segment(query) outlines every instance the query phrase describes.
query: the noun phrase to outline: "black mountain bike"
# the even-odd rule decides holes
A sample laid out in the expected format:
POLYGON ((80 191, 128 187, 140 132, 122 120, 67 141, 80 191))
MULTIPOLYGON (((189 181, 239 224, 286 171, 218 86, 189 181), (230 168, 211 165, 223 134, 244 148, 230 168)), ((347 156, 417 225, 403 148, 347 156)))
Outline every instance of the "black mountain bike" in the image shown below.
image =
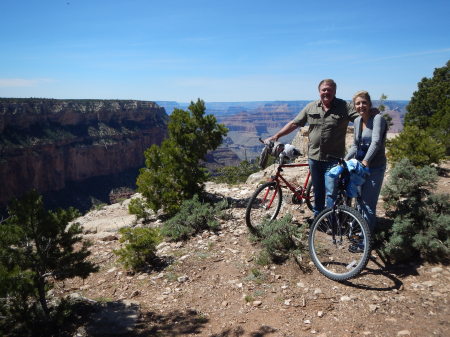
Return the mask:
MULTIPOLYGON (((372 240, 370 231, 367 223, 360 213, 355 208, 351 207, 351 199, 347 197, 346 188, 349 181, 350 172, 344 160, 339 158, 333 158, 338 160, 339 164, 343 169, 338 179, 337 187, 338 191, 337 198, 332 207, 324 210, 315 218, 311 226, 308 239, 310 255, 313 262, 319 271, 328 278, 337 281, 345 281, 358 275, 367 265, 371 250, 372 240)), ((356 199, 356 204, 360 203, 360 195, 356 199)))

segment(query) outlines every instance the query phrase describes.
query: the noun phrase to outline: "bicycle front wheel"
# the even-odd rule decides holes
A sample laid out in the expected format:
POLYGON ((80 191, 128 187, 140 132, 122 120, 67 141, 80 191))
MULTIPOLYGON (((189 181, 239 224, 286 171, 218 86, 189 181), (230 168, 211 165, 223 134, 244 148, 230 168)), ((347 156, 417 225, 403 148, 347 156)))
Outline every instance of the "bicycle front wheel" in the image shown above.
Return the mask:
POLYGON ((366 222, 359 212, 345 205, 339 205, 335 209, 329 208, 322 211, 316 218, 313 223, 308 237, 310 254, 312 261, 320 272, 328 278, 337 281, 342 281, 347 280, 358 275, 363 269, 367 265, 371 249, 371 236, 369 228, 366 222))
POLYGON ((274 220, 277 216, 280 210, 282 203, 282 191, 280 185, 275 182, 269 182, 259 186, 250 199, 246 209, 246 224, 253 233, 258 234, 258 228, 265 223, 274 220))

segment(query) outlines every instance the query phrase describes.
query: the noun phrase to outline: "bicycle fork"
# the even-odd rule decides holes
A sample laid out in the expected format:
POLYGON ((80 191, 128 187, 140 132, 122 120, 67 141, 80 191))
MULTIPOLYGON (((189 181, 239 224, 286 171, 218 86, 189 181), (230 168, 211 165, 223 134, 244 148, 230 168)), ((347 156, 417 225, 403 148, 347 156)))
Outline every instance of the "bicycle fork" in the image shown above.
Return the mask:
POLYGON ((331 230, 332 240, 333 244, 337 244, 340 245, 343 243, 342 234, 342 226, 340 222, 340 213, 339 209, 335 206, 333 206, 333 211, 330 216, 331 216, 331 230))
POLYGON ((268 187, 264 195, 263 200, 262 199, 264 206, 262 207, 266 210, 270 209, 270 208, 272 205, 273 201, 274 201, 278 191, 277 186, 276 184, 273 188, 275 192, 269 197, 270 190, 271 192, 271 187, 268 187), (268 196, 270 199, 269 201, 266 205, 266 201, 268 200, 268 196))

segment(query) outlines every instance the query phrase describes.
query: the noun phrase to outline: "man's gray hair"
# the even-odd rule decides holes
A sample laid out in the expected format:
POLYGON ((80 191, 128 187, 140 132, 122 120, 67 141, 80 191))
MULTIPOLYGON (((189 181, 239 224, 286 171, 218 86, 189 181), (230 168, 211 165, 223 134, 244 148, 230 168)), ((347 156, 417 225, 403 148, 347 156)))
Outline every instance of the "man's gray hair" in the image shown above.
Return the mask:
POLYGON ((332 79, 323 79, 319 84, 318 88, 320 91, 320 86, 325 83, 332 85, 336 91, 337 86, 334 80, 332 79))

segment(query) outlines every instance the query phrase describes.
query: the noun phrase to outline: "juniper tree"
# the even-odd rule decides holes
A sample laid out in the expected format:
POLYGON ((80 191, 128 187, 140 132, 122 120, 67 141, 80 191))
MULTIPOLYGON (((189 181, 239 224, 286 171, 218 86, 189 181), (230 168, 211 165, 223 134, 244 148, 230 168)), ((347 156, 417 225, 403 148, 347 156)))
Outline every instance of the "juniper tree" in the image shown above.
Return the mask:
POLYGON ((438 142, 446 147, 446 154, 450 155, 450 63, 450 59, 443 68, 435 68, 432 78, 423 78, 418 84, 418 90, 414 92, 410 102, 407 107, 407 113, 405 114, 404 121, 405 126, 415 126, 424 130, 428 130, 430 135, 438 142))
POLYGON ((404 118, 404 129, 399 136, 387 142, 388 155, 391 161, 397 161, 403 158, 408 158, 417 166, 422 166, 440 162, 445 156, 450 154, 450 60, 444 67, 435 69, 434 73, 432 78, 423 78, 418 84, 418 90, 414 92, 410 102, 407 107, 407 112, 404 118))
POLYGON ((156 212, 161 209, 170 214, 174 214, 179 208, 183 200, 189 199, 203 190, 204 184, 208 176, 205 168, 200 165, 200 160, 204 159, 208 151, 216 149, 222 143, 222 137, 226 135, 227 129, 222 125, 217 123, 216 118, 212 115, 205 115, 205 103, 200 99, 195 103, 191 103, 187 111, 180 109, 175 109, 171 114, 168 125, 168 138, 163 141, 161 146, 153 145, 145 151, 145 167, 141 170, 137 180, 138 191, 142 193, 149 208, 156 212))
POLYGON ((85 261, 90 253, 88 249, 88 242, 81 240, 81 226, 77 223, 70 223, 80 214, 73 208, 62 210, 50 211, 45 209, 42 198, 36 191, 31 191, 19 200, 13 200, 8 209, 9 217, 0 224, 0 294, 4 301, 2 309, 19 314, 23 320, 29 319, 28 313, 39 306, 44 314, 44 320, 50 319, 50 310, 47 304, 46 292, 50 289, 55 281, 78 276, 84 278, 98 269, 92 263, 85 261))
POLYGON ((399 262, 419 257, 425 260, 435 262, 439 261, 448 263, 450 259, 450 200, 448 194, 433 194, 432 191, 435 187, 437 179, 436 169, 428 166, 418 168, 413 166, 409 160, 403 158, 393 169, 382 193, 387 216, 393 220, 393 226, 382 230, 377 235, 381 248, 380 252, 388 259, 399 262))

